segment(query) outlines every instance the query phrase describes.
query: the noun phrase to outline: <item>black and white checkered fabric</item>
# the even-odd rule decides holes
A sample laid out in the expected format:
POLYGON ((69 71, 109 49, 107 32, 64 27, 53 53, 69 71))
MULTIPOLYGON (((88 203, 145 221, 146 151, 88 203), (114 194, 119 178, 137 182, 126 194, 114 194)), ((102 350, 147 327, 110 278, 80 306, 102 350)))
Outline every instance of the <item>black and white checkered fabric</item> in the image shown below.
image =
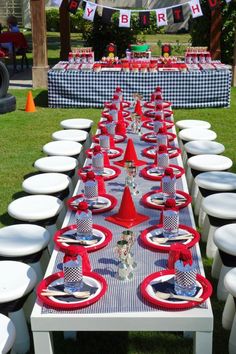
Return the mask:
POLYGON ((197 271, 196 269, 189 271, 182 271, 178 269, 176 269, 176 281, 177 285, 181 286, 182 287, 189 287, 196 283, 196 277, 197 271))
POLYGON ((228 107, 230 103, 231 72, 228 70, 213 70, 194 72, 167 72, 147 73, 101 72, 91 72, 56 70, 50 70, 48 74, 48 105, 52 108, 77 108, 81 107, 102 108, 104 103, 111 100, 111 96, 117 86, 122 87, 124 94, 124 99, 130 101, 134 92, 140 92, 146 101, 150 99, 150 93, 158 86, 162 87, 164 99, 172 102, 172 107, 178 108, 228 107))
POLYGON ((64 266, 63 271, 64 269, 64 275, 65 281, 66 283, 70 282, 71 283, 78 282, 82 280, 82 267, 79 266, 75 267, 69 266, 64 266))

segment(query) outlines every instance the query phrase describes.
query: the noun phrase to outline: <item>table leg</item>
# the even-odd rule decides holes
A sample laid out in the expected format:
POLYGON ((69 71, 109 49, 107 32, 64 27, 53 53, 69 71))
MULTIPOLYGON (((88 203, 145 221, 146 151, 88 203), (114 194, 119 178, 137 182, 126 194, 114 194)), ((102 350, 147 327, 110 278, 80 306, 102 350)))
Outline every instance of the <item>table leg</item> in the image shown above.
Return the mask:
POLYGON ((52 333, 50 332, 40 332, 34 331, 33 334, 33 338, 34 344, 35 354, 53 354, 53 346, 52 333))
POLYGON ((212 354, 212 337, 213 333, 211 332, 194 332, 194 349, 193 353, 196 354, 212 354))

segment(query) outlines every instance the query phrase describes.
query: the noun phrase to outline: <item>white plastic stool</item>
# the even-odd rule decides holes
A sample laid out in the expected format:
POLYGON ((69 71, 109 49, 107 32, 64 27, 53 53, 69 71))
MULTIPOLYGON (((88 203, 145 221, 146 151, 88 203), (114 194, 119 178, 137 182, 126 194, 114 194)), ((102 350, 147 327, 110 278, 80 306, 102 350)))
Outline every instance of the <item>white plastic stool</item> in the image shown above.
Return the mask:
POLYGON ((5 354, 9 352, 13 345, 16 337, 16 333, 14 324, 13 323, 10 318, 2 314, 0 314, 0 352, 1 354, 5 354))
POLYGON ((218 248, 215 255, 212 268, 212 276, 219 279, 217 289, 217 298, 220 300, 226 300, 228 293, 224 286, 224 278, 229 271, 236 266, 236 224, 229 224, 218 228, 215 232, 213 238, 215 244, 218 248))
POLYGON ((13 350, 18 354, 25 354, 30 348, 30 341, 29 334, 24 314, 22 307, 26 299, 29 294, 34 288, 36 284, 37 278, 36 274, 33 268, 25 263, 13 261, 0 261, 0 275, 1 273, 0 282, 0 308, 2 308, 4 312, 8 313, 8 315, 13 322, 16 329, 16 337, 15 342, 13 346, 13 350))
POLYGON ((203 199, 207 196, 215 193, 224 192, 236 192, 236 174, 230 172, 218 171, 212 171, 210 172, 205 172, 201 173, 195 177, 195 182, 199 190, 194 207, 194 212, 197 217, 199 214, 198 223, 201 228, 204 221, 205 215, 202 210, 201 205, 203 199))
POLYGON ((234 268, 228 272, 225 277, 224 281, 224 285, 226 289, 229 293, 225 306, 222 318, 222 323, 224 327, 224 328, 229 329, 230 325, 231 325, 231 330, 229 340, 229 347, 228 345, 229 354, 236 354, 236 319, 235 312, 236 290, 236 268, 234 268))
POLYGON ((42 279, 43 273, 40 262, 40 258, 47 247, 49 243, 50 239, 50 235, 48 231, 44 228, 40 226, 33 224, 16 224, 4 227, 0 229, 0 257, 5 260, 9 260, 22 261, 32 266, 37 274, 38 281, 42 279))
MULTIPOLYGON (((53 238, 53 236, 56 230, 56 222, 60 212, 62 211, 63 203, 60 199, 53 196, 41 195, 32 195, 30 196, 22 197, 17 199, 10 203, 8 207, 8 211, 9 215, 18 220, 28 223, 35 223, 43 226, 47 228, 53 238)), ((53 251, 54 246, 52 238, 51 239, 49 245, 50 251, 53 251)))
POLYGON ((47 143, 43 147, 43 152, 50 156, 63 156, 78 157, 82 149, 82 145, 80 143, 73 141, 55 141, 47 143))
POLYGON ((65 129, 78 129, 85 130, 89 132, 92 127, 94 123, 92 120, 83 118, 74 118, 70 119, 67 119, 60 122, 61 127, 65 129))
POLYGON ((83 130, 73 129, 66 129, 68 130, 63 130, 57 131, 52 134, 52 139, 55 140, 64 141, 64 140, 68 141, 83 142, 87 140, 88 134, 87 132, 83 130))
POLYGON ((215 171, 226 171, 231 168, 233 163, 231 159, 225 156, 220 155, 208 154, 198 155, 189 158, 187 163, 191 170, 192 178, 191 180, 188 180, 188 184, 189 188, 191 188, 193 200, 195 203, 195 199, 197 190, 195 187, 195 184, 194 179, 198 174, 202 172, 215 171))
POLYGON ((175 123, 177 128, 181 129, 180 130, 184 129, 193 128, 198 128, 209 129, 211 128, 211 124, 208 122, 203 120, 199 120, 187 119, 185 120, 180 120, 175 123))
POLYGON ((44 157, 39 159, 35 161, 34 166, 36 169, 42 172, 54 172, 63 173, 69 176, 72 180, 73 186, 75 186, 78 180, 77 171, 78 164, 78 160, 72 157, 64 156, 47 156, 49 157, 44 157))
POLYGON ((22 182, 22 187, 24 191, 30 194, 47 194, 56 196, 63 200, 69 193, 69 189, 71 181, 70 177, 64 174, 60 173, 44 173, 40 174, 37 174, 26 179, 22 182))
POLYGON ((218 155, 223 153, 225 149, 224 145, 220 143, 215 141, 201 140, 194 140, 186 143, 184 146, 183 152, 185 152, 185 155, 183 156, 183 160, 185 167, 186 165, 188 157, 189 158, 196 155, 209 154, 213 154, 218 155))
POLYGON ((206 252, 207 257, 212 258, 214 257, 216 252, 217 248, 213 240, 213 236, 217 228, 224 225, 236 222, 236 193, 217 193, 212 195, 208 196, 203 200, 202 205, 203 211, 205 211, 209 218, 210 225, 208 233, 206 252))
POLYGON ((178 136, 180 140, 184 143, 189 141, 198 140, 207 140, 211 141, 216 139, 217 136, 215 132, 211 130, 202 128, 198 128, 194 127, 196 128, 191 128, 183 129, 179 132, 178 136))

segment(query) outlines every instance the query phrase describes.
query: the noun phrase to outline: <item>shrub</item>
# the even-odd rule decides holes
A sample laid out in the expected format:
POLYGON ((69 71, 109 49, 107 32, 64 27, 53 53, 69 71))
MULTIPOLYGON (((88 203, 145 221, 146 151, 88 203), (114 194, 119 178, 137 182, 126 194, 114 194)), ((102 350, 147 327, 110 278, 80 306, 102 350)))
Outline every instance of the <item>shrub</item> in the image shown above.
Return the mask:
POLYGON ((46 10, 46 25, 47 31, 59 32, 59 9, 55 8, 51 8, 46 10))

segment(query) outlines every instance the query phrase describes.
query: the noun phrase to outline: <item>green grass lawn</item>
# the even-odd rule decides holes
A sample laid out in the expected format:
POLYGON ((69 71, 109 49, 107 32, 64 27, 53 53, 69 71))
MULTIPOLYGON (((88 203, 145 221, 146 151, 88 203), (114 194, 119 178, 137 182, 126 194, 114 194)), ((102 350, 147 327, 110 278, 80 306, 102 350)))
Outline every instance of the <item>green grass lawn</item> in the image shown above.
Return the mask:
MULTIPOLYGON (((0 227, 14 223, 6 212, 8 204, 14 199, 24 195, 21 188, 22 180, 36 170, 31 166, 35 160, 44 155, 41 150, 43 145, 51 140, 51 133, 60 129, 59 122, 65 118, 80 117, 92 118, 96 123, 100 118, 100 109, 53 109, 47 108, 47 91, 35 90, 33 92, 37 109, 37 113, 25 113, 24 109, 28 90, 14 90, 10 92, 17 97, 17 111, 0 116, 0 140, 1 170, 0 175, 1 179, 0 196, 0 227)), ((92 334, 84 332, 79 334, 78 343, 64 340, 61 333, 55 333, 56 354, 78 353, 82 352, 86 354, 108 354, 112 353, 117 354, 183 354, 192 353, 192 339, 184 339, 181 333, 132 332, 117 332, 103 333, 97 332, 92 334)), ((175 110, 175 120, 191 118, 207 120, 211 123, 218 136, 217 140, 225 145, 225 155, 231 158, 234 163, 232 171, 236 172, 235 157, 236 105, 236 87, 232 91, 231 108, 207 109, 175 110)), ((217 300, 214 292, 212 300, 215 321, 214 328, 214 354, 226 354, 229 333, 221 328, 221 319, 224 303, 217 300)), ((216 290, 216 282, 212 280, 210 275, 211 263, 205 256, 205 244, 200 244, 202 251, 204 265, 207 276, 213 283, 216 290)))

